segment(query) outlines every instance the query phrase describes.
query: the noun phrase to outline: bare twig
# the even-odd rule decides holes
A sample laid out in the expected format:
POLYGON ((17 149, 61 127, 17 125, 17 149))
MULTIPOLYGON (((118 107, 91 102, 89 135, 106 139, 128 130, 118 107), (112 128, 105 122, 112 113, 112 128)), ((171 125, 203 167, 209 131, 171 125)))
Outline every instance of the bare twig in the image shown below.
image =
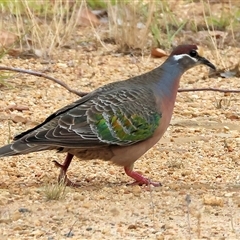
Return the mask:
POLYGON ((187 216, 188 226, 189 238, 190 240, 192 239, 191 236, 191 229, 190 214, 190 208, 191 198, 189 194, 187 194, 185 198, 186 203, 187 207, 187 216))
POLYGON ((240 93, 240 90, 230 89, 226 89, 210 88, 195 88, 191 89, 178 89, 178 92, 185 92, 200 91, 212 91, 226 93, 240 93))
POLYGON ((0 66, 0 70, 12 71, 16 72, 25 73, 36 76, 45 78, 50 80, 60 85, 66 89, 70 92, 75 94, 81 97, 85 96, 85 95, 89 93, 85 92, 82 92, 72 89, 65 83, 55 78, 49 76, 43 73, 30 70, 26 70, 18 68, 14 68, 2 66, 0 66))
POLYGON ((75 220, 75 221, 70 228, 69 232, 66 234, 64 235, 67 237, 72 237, 73 235, 73 233, 72 233, 74 225, 76 224, 78 220, 75 220))
MULTIPOLYGON (((26 70, 18 68, 4 67, 6 66, 0 66, 0 71, 2 70, 11 71, 29 74, 32 75, 45 78, 50 80, 60 85, 66 89, 70 92, 82 97, 88 94, 88 92, 83 92, 72 89, 65 83, 62 81, 53 77, 51 77, 43 73, 30 70, 26 70)), ((178 89, 178 92, 184 92, 203 91, 212 91, 226 93, 240 93, 240 90, 232 89, 227 89, 209 88, 194 88, 190 89, 178 89)))

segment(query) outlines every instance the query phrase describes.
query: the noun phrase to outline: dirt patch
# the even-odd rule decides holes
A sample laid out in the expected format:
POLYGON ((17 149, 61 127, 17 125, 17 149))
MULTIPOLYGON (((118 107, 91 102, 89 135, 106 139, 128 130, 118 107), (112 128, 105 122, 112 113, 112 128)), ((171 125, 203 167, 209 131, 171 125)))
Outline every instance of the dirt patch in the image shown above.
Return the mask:
MULTIPOLYGON (((178 93, 177 100, 171 125, 161 141, 140 159, 136 163, 135 168, 156 181, 161 181, 162 187, 151 188, 125 185, 131 180, 124 173, 123 169, 106 162, 95 160, 86 163, 75 158, 67 174, 71 180, 77 181, 81 184, 80 188, 67 188, 65 198, 61 200, 46 201, 45 186, 57 182, 58 170, 51 161, 64 159, 64 155, 53 152, 34 153, 23 156, 2 158, 0 162, 0 239, 7 239, 73 239, 184 239, 188 238, 225 239, 240 239, 240 204, 239 191, 240 187, 239 164, 239 116, 240 98, 238 94, 225 95, 221 93, 203 92, 178 93), (221 99, 221 108, 216 107, 221 99)), ((83 91, 90 91, 106 83, 128 78, 150 70, 159 65, 165 59, 153 59, 148 57, 114 54, 114 46, 108 45, 108 52, 103 48, 93 51, 62 49, 55 56, 52 63, 46 64, 37 59, 20 60, 6 56, 1 60, 1 64, 39 71, 43 71, 66 82, 72 88, 83 91)), ((0 142, 2 146, 16 134, 29 128, 42 121, 51 113, 77 99, 76 95, 71 94, 61 87, 47 80, 25 75, 12 73, 12 78, 6 80, 9 85, 0 87, 0 142), (12 108, 13 104, 23 108, 12 108)), ((183 77, 181 83, 182 88, 204 87, 239 88, 239 78, 206 78, 208 69, 204 67, 197 67, 187 72, 183 77)), ((233 64, 239 60, 234 57, 239 55, 239 49, 229 49, 228 54, 233 64)), ((206 52, 207 57, 214 63, 216 62, 211 52, 206 52)))

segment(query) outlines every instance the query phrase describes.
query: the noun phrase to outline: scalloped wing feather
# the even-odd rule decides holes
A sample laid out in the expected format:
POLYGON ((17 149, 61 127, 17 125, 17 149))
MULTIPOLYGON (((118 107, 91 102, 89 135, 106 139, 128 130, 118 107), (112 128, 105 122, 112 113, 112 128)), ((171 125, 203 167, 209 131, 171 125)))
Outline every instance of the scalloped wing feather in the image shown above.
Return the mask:
MULTIPOLYGON (((160 124, 161 117, 161 113, 158 112, 153 91, 143 86, 132 85, 132 86, 117 88, 111 86, 103 91, 101 88, 58 111, 50 116, 41 124, 15 137, 15 141, 8 147, 16 153, 5 153, 11 155, 26 153, 57 148, 97 148, 112 145, 127 146, 144 140, 152 136, 154 132, 160 124)), ((0 148, 0 155, 4 154, 0 148)))
POLYGON ((128 90, 124 89, 122 90, 109 93, 111 94, 98 95, 82 104, 78 105, 54 118, 44 125, 23 137, 25 142, 33 144, 43 144, 51 146, 55 146, 80 148, 104 145, 129 145, 146 139, 150 137, 159 125, 161 116, 155 109, 155 100, 151 91, 148 92, 144 89, 140 89, 128 90), (144 101, 145 97, 148 97, 148 101, 144 101))

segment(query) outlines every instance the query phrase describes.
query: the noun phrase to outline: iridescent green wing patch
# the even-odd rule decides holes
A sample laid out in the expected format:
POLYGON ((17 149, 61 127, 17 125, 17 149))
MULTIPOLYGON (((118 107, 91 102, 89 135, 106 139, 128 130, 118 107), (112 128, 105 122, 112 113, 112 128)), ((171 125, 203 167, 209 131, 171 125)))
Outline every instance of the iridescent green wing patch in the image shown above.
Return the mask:
POLYGON ((96 114, 96 120, 95 124, 92 124, 94 130, 98 136, 101 141, 112 144, 125 145, 132 144, 146 139, 152 136, 154 132, 159 125, 161 116, 156 113, 151 115, 147 120, 142 117, 136 114, 129 116, 127 116, 122 113, 115 115, 112 112, 112 116, 108 111, 108 114, 96 114))
POLYGON ((128 145, 133 144, 137 142, 142 141, 152 136, 154 132, 160 124, 161 116, 162 115, 155 110, 155 103, 152 99, 148 99, 147 103, 136 101, 135 97, 136 98, 140 96, 136 95, 134 98, 132 93, 130 98, 125 92, 125 95, 121 93, 120 98, 117 94, 114 98, 111 94, 111 99, 107 98, 101 99, 88 111, 89 121, 92 130, 98 137, 100 141, 110 144, 124 145, 128 145), (147 105, 150 101, 151 106, 147 105))

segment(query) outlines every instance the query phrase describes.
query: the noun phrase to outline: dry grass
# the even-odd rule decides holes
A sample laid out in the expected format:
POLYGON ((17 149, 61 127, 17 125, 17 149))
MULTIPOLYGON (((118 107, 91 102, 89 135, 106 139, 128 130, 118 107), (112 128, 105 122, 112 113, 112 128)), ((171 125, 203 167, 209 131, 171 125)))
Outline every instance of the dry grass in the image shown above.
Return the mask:
POLYGON ((71 38, 76 28, 77 21, 76 21, 78 13, 81 9, 83 2, 72 4, 68 1, 36 1, 21 0, 14 2, 2 2, 1 7, 2 14, 1 21, 2 29, 17 33, 18 37, 18 41, 17 45, 22 49, 30 49, 37 50, 39 55, 42 57, 47 57, 47 55, 51 54, 54 49, 64 46, 71 38), (10 25, 9 29, 5 28, 10 25), (14 15, 11 13, 14 12, 14 15))
POLYGON ((54 184, 49 183, 49 184, 44 187, 43 192, 45 196, 47 201, 54 200, 63 200, 65 198, 66 194, 66 185, 62 180, 62 182, 54 184))
POLYGON ((154 10, 156 6, 156 2, 154 1, 150 2, 148 5, 144 5, 142 1, 135 1, 131 3, 127 4, 120 0, 117 7, 113 5, 109 2, 108 4, 109 20, 109 36, 114 39, 114 41, 118 44, 120 49, 124 51, 128 50, 129 48, 134 49, 139 49, 143 50, 144 48, 149 47, 149 38, 150 28, 153 20, 154 14, 154 10))
POLYGON ((0 1, 0 7, 2 15, 0 23, 3 29, 8 25, 7 30, 18 33, 19 39, 18 43, 22 49, 27 48, 37 50, 41 57, 45 57, 49 55, 57 48, 70 44, 74 44, 73 40, 77 31, 78 18, 80 10, 90 4, 93 8, 106 7, 108 14, 108 25, 96 27, 90 22, 93 36, 91 40, 99 41, 103 46, 105 38, 112 39, 118 46, 119 51, 124 52, 129 52, 129 49, 139 49, 143 51, 153 46, 157 47, 168 48, 179 43, 188 41, 198 40, 195 34, 200 30, 205 30, 209 33, 206 39, 199 40, 204 45, 212 46, 215 51, 216 57, 221 66, 226 67, 223 59, 217 50, 225 45, 227 40, 223 38, 219 39, 216 34, 212 34, 212 31, 219 30, 228 32, 232 43, 236 43, 236 31, 238 31, 238 16, 240 16, 240 12, 233 7, 237 3, 230 0, 226 3, 219 3, 217 11, 209 1, 200 0, 200 3, 195 4, 195 1, 151 1, 147 2, 142 0, 132 2, 124 1, 100 1, 94 5, 94 1, 80 1, 74 4, 70 1, 38 1, 20 0, 15 2, 10 2, 0 1), (193 5, 193 11, 184 15, 178 9, 184 8, 190 4, 193 5), (192 40, 188 40, 190 35, 189 30, 193 35, 192 40))

